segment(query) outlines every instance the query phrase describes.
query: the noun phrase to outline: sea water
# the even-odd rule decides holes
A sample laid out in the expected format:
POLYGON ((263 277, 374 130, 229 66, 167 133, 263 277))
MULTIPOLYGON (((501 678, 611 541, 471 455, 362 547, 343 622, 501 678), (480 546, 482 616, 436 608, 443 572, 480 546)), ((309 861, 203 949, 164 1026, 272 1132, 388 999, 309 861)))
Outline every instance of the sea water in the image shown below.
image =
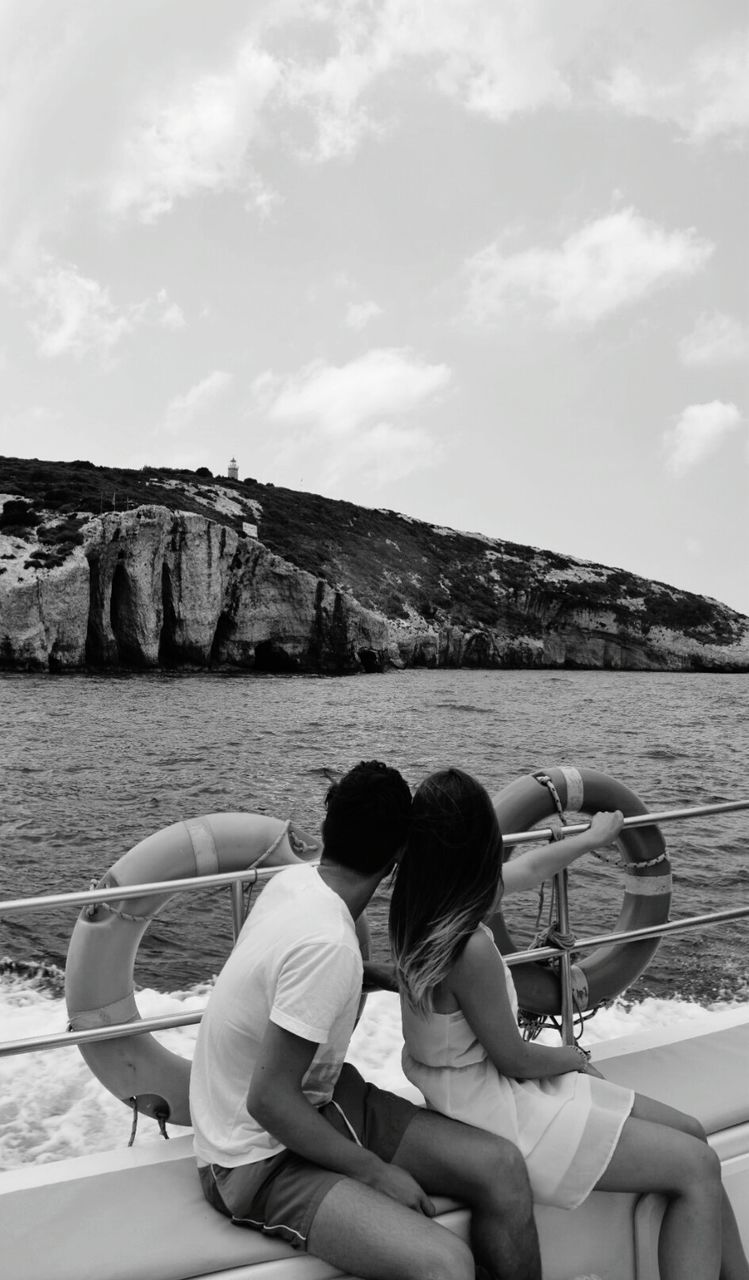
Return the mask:
MULTIPOLYGON (((380 758, 399 767, 413 785, 433 769, 455 763, 474 773, 494 793, 520 775, 561 763, 599 768, 624 782, 654 810, 749 797, 747 676, 576 672, 409 671, 382 676, 337 679, 206 675, 82 676, 0 675, 0 769, 3 786, 0 819, 1 898, 85 889, 134 843, 180 818, 221 811, 256 811, 291 819, 315 832, 330 780, 361 759, 380 758)), ((76 1048, 0 1059, 0 1168, 114 1147, 128 1140, 131 1115, 93 1079, 76 1048)), ((664 941, 649 969, 621 1000, 586 1024, 586 1043, 732 1004, 749 1004, 748 926, 743 922, 664 941)), ((182 896, 152 925, 140 948, 135 979, 142 1016, 199 1010, 232 943, 227 891, 214 891, 189 902, 182 896)), ((0 916, 0 1039, 9 1040, 65 1029, 62 970, 76 908, 42 914, 0 916)), ((746 813, 663 827, 674 870, 674 917, 725 908, 747 900, 749 873, 746 813)), ((396 999, 383 993, 370 997, 350 1054, 368 1077, 385 1086, 399 1082, 401 1043, 396 999)), ((622 872, 585 858, 571 870, 571 925, 579 935, 615 927, 622 890, 622 872)), ((517 945, 533 937, 539 896, 531 892, 505 905, 517 945)), ((372 904, 376 955, 386 956, 387 890, 372 904)), ((190 1056, 195 1027, 159 1034, 168 1047, 190 1056)))

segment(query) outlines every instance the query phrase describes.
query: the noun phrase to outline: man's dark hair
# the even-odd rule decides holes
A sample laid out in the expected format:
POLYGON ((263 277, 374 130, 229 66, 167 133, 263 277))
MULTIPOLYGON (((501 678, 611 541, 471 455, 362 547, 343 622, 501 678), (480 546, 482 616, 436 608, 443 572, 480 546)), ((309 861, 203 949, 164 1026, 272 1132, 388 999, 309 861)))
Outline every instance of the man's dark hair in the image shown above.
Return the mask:
POLYGON ((408 785, 398 771, 378 761, 360 762, 329 789, 325 797, 326 815, 322 824, 323 846, 323 860, 334 861, 364 875, 370 875, 382 870, 394 859, 406 843, 411 805, 411 794, 408 785))

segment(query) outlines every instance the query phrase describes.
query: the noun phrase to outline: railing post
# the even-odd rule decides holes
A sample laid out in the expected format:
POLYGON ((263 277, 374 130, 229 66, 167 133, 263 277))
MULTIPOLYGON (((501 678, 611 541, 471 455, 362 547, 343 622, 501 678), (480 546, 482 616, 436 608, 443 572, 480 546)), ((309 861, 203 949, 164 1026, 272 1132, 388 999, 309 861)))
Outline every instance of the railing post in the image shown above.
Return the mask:
MULTIPOLYGON (((570 952, 565 950, 560 953, 559 961, 560 969, 562 1038, 565 1044, 571 1045, 575 1043, 574 1030, 574 1013, 572 979, 572 961, 570 952)), ((561 934, 569 934, 568 875, 565 867, 555 877, 559 919, 559 930, 561 934)))
POLYGON ((244 900, 243 885, 241 881, 235 881, 229 885, 231 904, 233 937, 235 944, 245 921, 245 907, 244 900))

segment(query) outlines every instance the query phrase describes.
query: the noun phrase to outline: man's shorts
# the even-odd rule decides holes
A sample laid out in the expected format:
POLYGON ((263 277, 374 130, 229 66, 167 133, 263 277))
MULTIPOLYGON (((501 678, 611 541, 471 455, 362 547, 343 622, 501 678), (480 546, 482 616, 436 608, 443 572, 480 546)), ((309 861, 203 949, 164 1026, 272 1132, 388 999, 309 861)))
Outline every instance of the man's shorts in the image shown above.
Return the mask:
MULTIPOLYGON (((203 1192, 208 1201, 236 1225, 262 1231, 284 1240, 295 1248, 304 1250, 316 1212, 328 1191, 346 1175, 324 1168, 285 1150, 269 1159, 233 1168, 213 1164, 198 1168, 203 1192)), ((355 1068, 347 1063, 343 1067, 331 1102, 320 1108, 320 1113, 338 1132, 374 1153, 387 1163, 391 1162, 411 1121, 421 1109, 405 1099, 365 1082, 355 1068)))

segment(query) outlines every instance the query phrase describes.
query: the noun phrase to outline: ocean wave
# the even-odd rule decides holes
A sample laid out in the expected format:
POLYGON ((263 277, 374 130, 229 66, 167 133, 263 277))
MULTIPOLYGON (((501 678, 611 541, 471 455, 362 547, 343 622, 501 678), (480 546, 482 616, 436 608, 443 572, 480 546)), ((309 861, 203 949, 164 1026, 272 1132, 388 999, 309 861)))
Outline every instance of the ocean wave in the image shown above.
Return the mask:
POLYGON ((337 781, 342 775, 344 770, 335 766, 321 765, 315 765, 306 767, 305 772, 307 776, 318 777, 323 777, 327 779, 331 782, 337 781))
POLYGON ((21 961, 5 956, 0 959, 0 974, 4 980, 0 987, 0 991, 14 983, 22 990, 34 989, 48 992, 53 995, 63 995, 65 976, 63 969, 54 964, 43 961, 21 961))
POLYGON ((467 703, 448 702, 435 702, 435 708, 446 709, 452 712, 457 712, 474 714, 484 716, 492 716, 496 715, 495 708, 488 706, 484 706, 467 703))
POLYGON ((661 747, 649 747, 639 753, 641 758, 648 759, 666 761, 670 762, 679 759, 685 759, 689 757, 687 752, 677 751, 671 748, 661 747))

